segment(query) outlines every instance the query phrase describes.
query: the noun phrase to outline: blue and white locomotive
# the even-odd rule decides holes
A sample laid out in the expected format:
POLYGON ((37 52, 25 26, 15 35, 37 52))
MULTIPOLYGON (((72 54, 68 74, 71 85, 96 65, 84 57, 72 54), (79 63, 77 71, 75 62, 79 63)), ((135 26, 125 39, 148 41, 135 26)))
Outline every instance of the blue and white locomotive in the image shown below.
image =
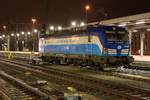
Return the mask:
POLYGON ((128 31, 124 28, 116 26, 101 26, 93 27, 95 26, 91 26, 89 27, 88 27, 84 30, 72 31, 66 32, 68 31, 63 31, 60 33, 56 33, 52 35, 46 36, 41 36, 41 37, 39 41, 39 52, 41 53, 42 57, 43 60, 51 62, 56 62, 70 64, 70 63, 77 64, 84 66, 92 66, 101 67, 105 65, 113 65, 128 64, 132 62, 133 62, 133 57, 129 56, 130 46, 128 35, 128 31))

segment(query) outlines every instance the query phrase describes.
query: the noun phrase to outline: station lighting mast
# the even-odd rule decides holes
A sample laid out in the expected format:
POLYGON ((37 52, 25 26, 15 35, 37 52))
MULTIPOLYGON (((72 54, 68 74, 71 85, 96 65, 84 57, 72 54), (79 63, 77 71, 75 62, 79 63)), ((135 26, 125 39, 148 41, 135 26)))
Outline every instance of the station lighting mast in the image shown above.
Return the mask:
POLYGON ((31 19, 32 23, 32 32, 33 40, 32 38, 33 42, 33 46, 32 50, 34 53, 35 49, 36 39, 36 34, 34 34, 35 25, 37 21, 35 18, 33 18, 31 19))
POLYGON ((88 3, 85 7, 85 11, 86 15, 85 14, 86 22, 87 24, 88 22, 88 13, 91 9, 91 7, 88 3))
MULTIPOLYGON (((88 13, 91 9, 91 7, 88 3, 85 7, 85 11, 86 13, 85 18, 86 16, 85 20, 86 18, 86 25, 88 22, 88 13)), ((88 32, 89 36, 88 34, 88 42, 91 42, 90 32, 88 32)))

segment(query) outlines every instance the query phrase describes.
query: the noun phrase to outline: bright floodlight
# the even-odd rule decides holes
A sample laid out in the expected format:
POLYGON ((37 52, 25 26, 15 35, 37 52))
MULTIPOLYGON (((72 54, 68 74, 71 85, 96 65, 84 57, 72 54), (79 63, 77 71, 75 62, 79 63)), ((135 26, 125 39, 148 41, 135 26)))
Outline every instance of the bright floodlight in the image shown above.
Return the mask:
POLYGON ((60 26, 58 26, 58 30, 62 30, 62 27, 60 26))
POLYGON ((133 30, 133 32, 138 32, 138 30, 133 30))
POLYGON ((14 36, 14 33, 11 33, 11 36, 14 36))
POLYGON ((124 27, 128 24, 124 23, 122 24, 117 25, 120 27, 124 27))
POLYGON ((50 26, 50 30, 54 30, 54 26, 50 26))
POLYGON ((22 32, 20 33, 23 35, 26 33, 22 32))
POLYGON ((36 29, 34 29, 34 32, 37 33, 39 31, 36 29))
POLYGON ((86 23, 82 22, 81 21, 80 26, 85 26, 85 24, 86 23))
POLYGON ((74 20, 71 24, 72 26, 76 26, 76 22, 74 20))
POLYGON ((32 33, 30 32, 26 33, 29 35, 32 33))
POLYGON ((17 34, 18 38, 20 35, 18 32, 17 34))
POLYGON ((147 29, 147 31, 150 31, 150 29, 147 29))
POLYGON ((144 21, 140 21, 135 23, 136 25, 143 24, 146 22, 144 21))
POLYGON ((2 35, 2 37, 5 37, 5 35, 2 35))
POLYGON ((4 35, 2 35, 2 37, 7 37, 4 35))

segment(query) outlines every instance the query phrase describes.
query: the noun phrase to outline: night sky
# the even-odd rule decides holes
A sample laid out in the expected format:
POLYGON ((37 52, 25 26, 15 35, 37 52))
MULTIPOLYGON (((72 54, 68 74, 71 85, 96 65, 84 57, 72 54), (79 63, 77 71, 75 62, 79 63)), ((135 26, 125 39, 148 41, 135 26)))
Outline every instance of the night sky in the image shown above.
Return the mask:
POLYGON ((92 5, 92 9, 91 10, 88 14, 88 21, 95 21, 104 19, 108 19, 118 17, 136 14, 147 12, 150 12, 150 0, 1 0, 0 3, 0 23, 7 23, 30 22, 30 20, 33 16, 34 17, 38 19, 40 23, 45 23, 56 24, 69 25, 71 20, 75 20, 80 21, 85 19, 85 14, 84 7, 87 3, 92 5))

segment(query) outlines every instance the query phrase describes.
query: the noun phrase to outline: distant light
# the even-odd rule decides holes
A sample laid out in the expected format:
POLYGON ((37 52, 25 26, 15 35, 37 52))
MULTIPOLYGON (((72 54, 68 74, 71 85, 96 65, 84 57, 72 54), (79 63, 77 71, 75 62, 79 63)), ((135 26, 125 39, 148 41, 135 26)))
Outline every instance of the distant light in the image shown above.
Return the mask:
POLYGON ((18 38, 20 35, 18 32, 17 34, 18 38))
POLYGON ((80 26, 85 26, 85 24, 86 23, 82 22, 81 21, 80 26))
POLYGON ((6 29, 6 26, 4 24, 3 29, 6 29))
POLYGON ((74 21, 72 21, 71 25, 74 26, 76 26, 76 22, 74 21))
POLYGON ((91 9, 90 5, 86 5, 85 8, 86 11, 89 11, 91 9))
POLYGON ((150 31, 150 29, 147 29, 147 31, 150 31))
POLYGON ((37 19, 33 18, 30 20, 34 23, 32 24, 35 24, 36 20, 37 19))
POLYGON ((58 26, 58 30, 62 30, 62 27, 60 26, 58 26))
POLYGON ((54 30, 54 26, 50 26, 50 30, 54 30))
POLYGON ((5 37, 5 35, 2 35, 2 37, 5 37))
POLYGON ((37 33, 39 31, 36 29, 34 29, 34 32, 37 33))
POLYGON ((0 39, 2 39, 2 36, 0 36, 0 39))
POLYGON ((32 33, 30 32, 26 33, 29 35, 32 33))
POLYGON ((133 32, 138 32, 138 30, 133 30, 133 32))
POLYGON ((120 24, 117 26, 122 27, 123 27, 127 25, 126 23, 122 23, 124 24, 120 24))
POLYGON ((14 33, 11 33, 11 36, 14 36, 14 33))
POLYGON ((127 22, 120 23, 118 26, 120 27, 124 27, 131 23, 132 22, 127 21, 127 22))
POLYGON ((136 25, 143 24, 146 22, 144 21, 140 21, 135 23, 136 25))
POLYGON ((26 33, 22 32, 20 33, 23 35, 26 33))

